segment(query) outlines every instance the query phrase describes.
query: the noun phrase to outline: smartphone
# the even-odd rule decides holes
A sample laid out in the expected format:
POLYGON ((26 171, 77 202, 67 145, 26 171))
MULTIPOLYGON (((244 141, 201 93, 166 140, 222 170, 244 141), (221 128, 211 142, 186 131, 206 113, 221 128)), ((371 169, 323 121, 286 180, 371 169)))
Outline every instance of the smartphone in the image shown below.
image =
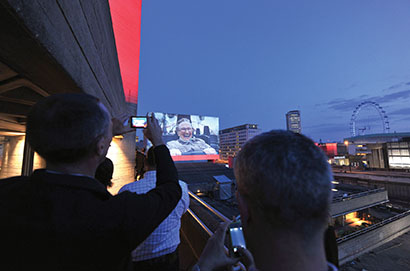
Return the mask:
POLYGON ((239 246, 240 247, 246 248, 246 245, 244 237, 242 228, 241 221, 235 221, 230 224, 228 228, 229 244, 229 253, 231 257, 240 257, 238 250, 239 246))
POLYGON ((145 116, 131 116, 130 121, 130 127, 133 128, 146 128, 147 126, 147 117, 145 116))

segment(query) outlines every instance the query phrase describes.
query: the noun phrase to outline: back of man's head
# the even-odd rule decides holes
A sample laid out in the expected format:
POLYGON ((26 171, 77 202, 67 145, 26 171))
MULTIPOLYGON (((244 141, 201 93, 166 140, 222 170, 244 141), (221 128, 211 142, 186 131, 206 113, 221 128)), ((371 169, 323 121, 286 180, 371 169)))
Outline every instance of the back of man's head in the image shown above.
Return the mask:
POLYGON ((237 179, 239 194, 245 198, 251 208, 258 211, 266 222, 270 225, 272 229, 290 231, 306 240, 313 235, 322 233, 327 220, 331 197, 331 185, 332 175, 326 157, 318 147, 309 139, 302 135, 287 131, 278 131, 265 132, 253 138, 245 144, 237 157, 235 163, 235 174, 237 179))
POLYGON ((27 126, 27 137, 30 144, 35 151, 47 161, 55 163, 70 163, 78 161, 90 154, 95 145, 98 138, 106 133, 109 126, 110 118, 108 113, 101 106, 98 99, 92 96, 85 94, 70 94, 58 94, 46 98, 34 105, 28 115, 27 126))

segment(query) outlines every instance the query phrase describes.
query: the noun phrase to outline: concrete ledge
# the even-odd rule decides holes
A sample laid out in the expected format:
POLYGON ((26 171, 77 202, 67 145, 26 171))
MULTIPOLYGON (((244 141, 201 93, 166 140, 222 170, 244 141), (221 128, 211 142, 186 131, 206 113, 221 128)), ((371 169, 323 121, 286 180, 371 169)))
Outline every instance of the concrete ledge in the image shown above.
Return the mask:
POLYGON ((331 210, 330 212, 332 217, 336 217, 347 214, 352 212, 361 210, 377 205, 384 203, 388 201, 388 195, 386 190, 382 189, 376 189, 378 190, 373 190, 362 193, 356 194, 351 195, 341 200, 332 202, 331 206, 331 210))
POLYGON ((382 222, 378 224, 373 225, 374 229, 365 229, 347 236, 341 239, 338 239, 339 259, 340 265, 352 260, 363 254, 380 246, 405 233, 410 230, 410 211, 405 212, 389 219, 389 221, 382 222))

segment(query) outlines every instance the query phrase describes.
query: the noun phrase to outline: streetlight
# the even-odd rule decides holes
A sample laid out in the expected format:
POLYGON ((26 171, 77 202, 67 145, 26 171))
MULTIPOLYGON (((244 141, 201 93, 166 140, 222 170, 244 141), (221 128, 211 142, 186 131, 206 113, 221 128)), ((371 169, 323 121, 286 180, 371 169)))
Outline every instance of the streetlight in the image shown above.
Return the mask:
POLYGON ((348 140, 345 140, 344 142, 344 146, 345 144, 347 148, 349 144, 348 140))

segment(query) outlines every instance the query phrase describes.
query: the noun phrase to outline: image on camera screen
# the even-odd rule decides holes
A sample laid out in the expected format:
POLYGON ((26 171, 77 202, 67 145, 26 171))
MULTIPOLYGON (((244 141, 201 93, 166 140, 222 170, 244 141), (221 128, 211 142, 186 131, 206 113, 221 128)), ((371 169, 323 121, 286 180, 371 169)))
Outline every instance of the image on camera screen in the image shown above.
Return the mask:
POLYGON ((132 127, 137 128, 144 128, 148 125, 147 124, 146 118, 132 118, 132 127))

